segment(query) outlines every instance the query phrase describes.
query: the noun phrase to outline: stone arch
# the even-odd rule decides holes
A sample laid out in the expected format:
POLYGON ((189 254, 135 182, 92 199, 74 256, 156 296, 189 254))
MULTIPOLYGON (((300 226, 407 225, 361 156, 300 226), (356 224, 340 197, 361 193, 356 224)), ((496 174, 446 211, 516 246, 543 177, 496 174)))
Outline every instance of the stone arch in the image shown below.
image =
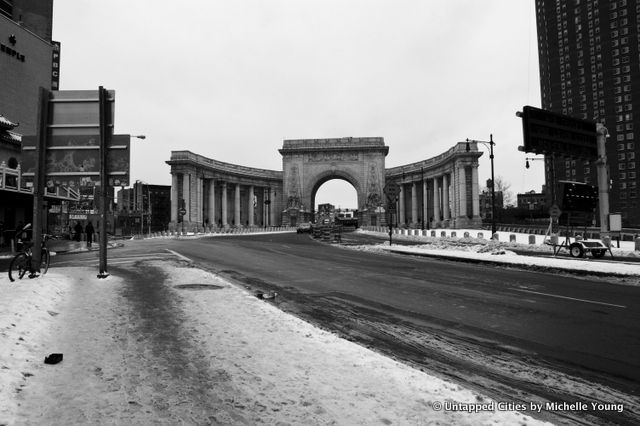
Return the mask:
POLYGON ((381 209, 383 197, 382 189, 384 185, 385 158, 389 150, 382 138, 350 138, 285 140, 280 152, 283 157, 283 187, 286 206, 282 213, 282 222, 286 225, 293 225, 300 222, 313 220, 316 192, 323 183, 333 179, 341 179, 350 183, 356 189, 358 217, 362 226, 378 222, 385 219, 373 219, 373 215, 382 215, 381 209))

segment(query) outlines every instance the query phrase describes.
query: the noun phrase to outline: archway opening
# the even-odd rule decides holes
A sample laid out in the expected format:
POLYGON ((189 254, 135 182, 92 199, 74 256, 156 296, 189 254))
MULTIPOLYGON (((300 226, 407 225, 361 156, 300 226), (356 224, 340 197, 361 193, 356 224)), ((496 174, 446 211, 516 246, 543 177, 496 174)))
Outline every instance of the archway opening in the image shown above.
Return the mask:
POLYGON ((356 189, 352 184, 345 180, 338 178, 333 178, 320 185, 314 195, 314 210, 316 214, 315 220, 324 220, 331 219, 340 213, 343 217, 345 212, 350 212, 354 218, 358 207, 358 198, 356 189))

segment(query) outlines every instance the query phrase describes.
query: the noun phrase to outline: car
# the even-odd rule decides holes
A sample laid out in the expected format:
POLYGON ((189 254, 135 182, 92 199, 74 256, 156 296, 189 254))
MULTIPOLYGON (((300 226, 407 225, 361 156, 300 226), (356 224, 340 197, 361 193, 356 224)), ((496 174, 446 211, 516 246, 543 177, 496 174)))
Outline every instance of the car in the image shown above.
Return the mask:
POLYGON ((307 222, 303 223, 300 223, 297 228, 297 233, 310 233, 311 231, 311 223, 307 222))

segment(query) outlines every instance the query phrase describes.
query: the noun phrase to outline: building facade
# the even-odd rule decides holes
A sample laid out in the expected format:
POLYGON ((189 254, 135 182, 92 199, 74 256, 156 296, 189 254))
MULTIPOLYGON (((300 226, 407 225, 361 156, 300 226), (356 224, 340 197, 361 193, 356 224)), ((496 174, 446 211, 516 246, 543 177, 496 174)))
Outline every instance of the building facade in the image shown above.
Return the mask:
MULTIPOLYGON (((610 182, 610 211, 621 213, 624 226, 640 226, 640 218, 637 165, 640 146, 635 144, 635 133, 640 131, 640 24, 640 2, 633 0, 536 0, 536 9, 542 108, 548 110, 582 119, 587 119, 602 123, 607 128, 609 135, 606 148, 610 182)), ((597 185, 595 159, 556 158, 552 162, 548 157, 546 163, 546 182, 548 187, 555 181, 562 180, 575 181, 597 185)))
POLYGON ((171 186, 165 185, 156 185, 148 184, 138 181, 130 188, 122 189, 117 193, 116 216, 117 229, 116 233, 121 233, 126 235, 131 234, 166 231, 170 221, 171 191, 171 186))
POLYGON ((14 229, 19 222, 31 222, 33 203, 32 188, 27 185, 20 168, 22 142, 22 136, 35 135, 37 127, 39 87, 51 88, 53 82, 54 62, 59 65, 59 45, 51 40, 53 0, 0 0, 0 127, 3 131, 0 140, 0 207, 0 219, 5 229, 14 229))

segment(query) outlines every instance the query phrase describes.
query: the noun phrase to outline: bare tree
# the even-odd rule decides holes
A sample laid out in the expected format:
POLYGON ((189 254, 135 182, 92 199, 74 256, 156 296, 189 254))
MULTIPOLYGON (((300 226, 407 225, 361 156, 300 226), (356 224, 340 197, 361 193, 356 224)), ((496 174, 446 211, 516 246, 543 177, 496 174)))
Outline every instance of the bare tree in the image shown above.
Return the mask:
MULTIPOLYGON (((514 198, 513 194, 510 190, 511 184, 505 181, 503 177, 497 176, 495 179, 495 191, 502 193, 503 202, 505 206, 514 206, 514 198)), ((487 182, 487 186, 484 191, 491 192, 491 182, 490 178, 487 182)))

